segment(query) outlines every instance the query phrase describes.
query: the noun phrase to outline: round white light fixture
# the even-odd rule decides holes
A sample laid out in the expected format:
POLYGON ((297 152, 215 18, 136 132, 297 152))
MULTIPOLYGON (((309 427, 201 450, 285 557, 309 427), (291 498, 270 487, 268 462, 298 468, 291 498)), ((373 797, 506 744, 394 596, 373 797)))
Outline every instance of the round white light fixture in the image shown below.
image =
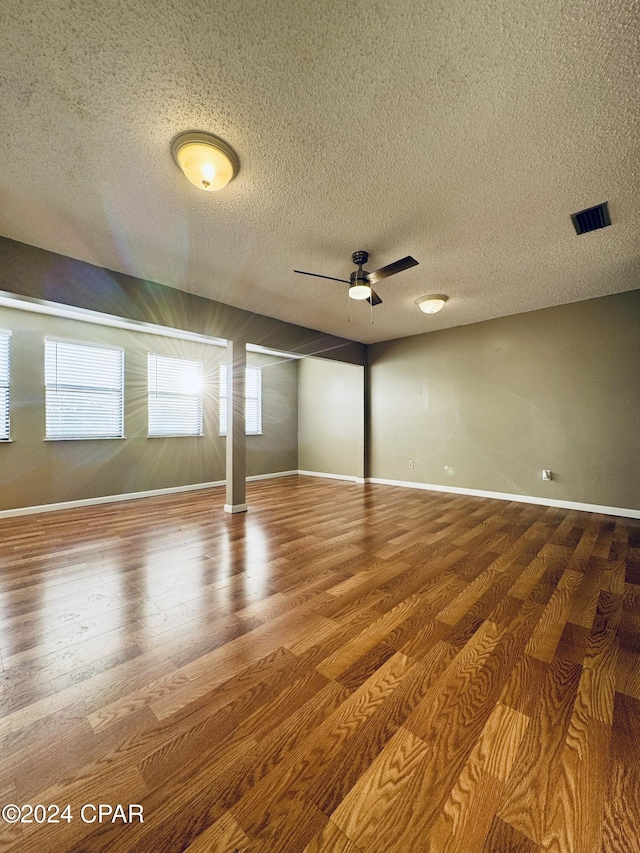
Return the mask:
POLYGON ((372 294, 371 287, 367 284, 356 283, 351 285, 349 289, 349 296, 354 299, 359 300, 365 300, 370 298, 372 294))
POLYGON ((367 261, 366 253, 354 253, 353 258, 354 262, 359 264, 359 269, 350 274, 350 278, 349 297, 358 300, 366 300, 372 297, 372 289, 367 279, 368 273, 362 270, 362 263, 367 261), (357 258, 358 255, 364 255, 364 259, 357 258))
POLYGON ((174 160, 190 182, 201 189, 211 192, 219 190, 226 186, 235 176, 239 169, 239 160, 234 151, 224 142, 211 134, 200 132, 186 132, 175 138, 172 144, 171 149, 174 160))
POLYGON ((421 311, 428 314, 434 314, 440 311, 443 307, 448 298, 447 296, 439 294, 422 297, 416 301, 421 311))

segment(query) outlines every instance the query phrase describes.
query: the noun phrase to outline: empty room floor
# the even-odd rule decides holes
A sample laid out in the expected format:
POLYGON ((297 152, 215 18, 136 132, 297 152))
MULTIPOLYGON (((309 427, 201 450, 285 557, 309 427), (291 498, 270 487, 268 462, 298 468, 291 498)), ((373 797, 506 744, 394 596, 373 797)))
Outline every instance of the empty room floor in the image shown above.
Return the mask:
POLYGON ((505 501, 303 477, 290 477, 250 484, 248 515, 224 514, 224 491, 215 489, 0 520, 0 806, 8 807, 0 824, 0 850, 36 853, 179 853, 475 853, 633 853, 640 850, 640 521, 505 501))

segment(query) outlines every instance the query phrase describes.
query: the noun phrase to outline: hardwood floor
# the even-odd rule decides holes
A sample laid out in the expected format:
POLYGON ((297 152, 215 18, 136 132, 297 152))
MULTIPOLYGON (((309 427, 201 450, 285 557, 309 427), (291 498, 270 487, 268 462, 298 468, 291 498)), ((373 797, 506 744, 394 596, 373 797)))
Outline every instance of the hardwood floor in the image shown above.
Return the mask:
POLYGON ((0 520, 0 804, 69 806, 70 821, 0 824, 0 851, 75 853, 235 853, 633 853, 640 850, 640 522, 531 505, 292 476, 248 486, 249 514, 225 515, 221 489, 0 520), (143 806, 144 822, 122 823, 130 803, 143 806), (98 822, 98 804, 125 805, 122 812, 98 822))

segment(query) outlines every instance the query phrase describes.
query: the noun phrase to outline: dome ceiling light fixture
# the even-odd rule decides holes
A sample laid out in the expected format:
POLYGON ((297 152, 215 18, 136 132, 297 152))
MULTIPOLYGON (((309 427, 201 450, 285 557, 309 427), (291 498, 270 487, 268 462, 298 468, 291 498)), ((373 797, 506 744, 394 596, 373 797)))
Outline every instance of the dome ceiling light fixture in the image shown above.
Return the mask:
POLYGON ((421 311, 427 314, 435 314, 441 310, 448 299, 446 295, 435 294, 433 295, 425 296, 418 299, 416 303, 419 307, 421 311))
POLYGON ((174 161, 193 185, 209 192, 222 189, 235 177, 239 169, 239 160, 233 149, 220 139, 208 133, 189 131, 179 135, 172 141, 171 150, 174 161))

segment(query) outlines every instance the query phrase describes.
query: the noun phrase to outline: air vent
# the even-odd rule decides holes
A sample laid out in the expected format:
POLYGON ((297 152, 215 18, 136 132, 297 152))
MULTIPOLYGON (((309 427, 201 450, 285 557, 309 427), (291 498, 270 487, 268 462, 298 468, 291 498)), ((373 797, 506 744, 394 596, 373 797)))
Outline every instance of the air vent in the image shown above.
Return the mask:
POLYGON ((611 225, 611 221, 608 208, 608 201, 601 204, 571 215, 571 219, 578 235, 590 232, 611 225))

